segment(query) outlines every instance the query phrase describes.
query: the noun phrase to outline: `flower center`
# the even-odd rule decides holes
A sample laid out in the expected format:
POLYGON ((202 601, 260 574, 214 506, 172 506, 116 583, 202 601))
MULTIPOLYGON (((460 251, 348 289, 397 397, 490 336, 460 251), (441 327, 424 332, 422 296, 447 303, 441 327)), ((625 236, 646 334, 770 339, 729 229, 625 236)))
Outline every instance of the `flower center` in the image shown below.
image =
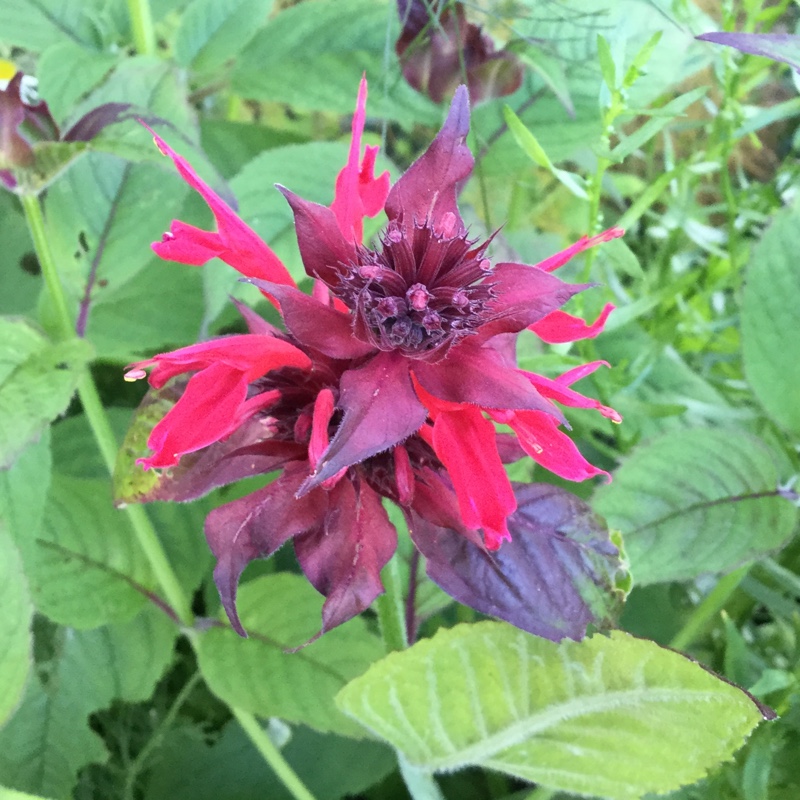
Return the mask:
POLYGON ((454 344, 475 331, 486 319, 488 302, 493 298, 492 283, 484 281, 492 272, 490 261, 483 256, 488 243, 477 246, 463 234, 453 234, 455 226, 443 224, 437 232, 428 224, 414 226, 410 234, 404 233, 397 223, 390 223, 382 238, 380 251, 360 247, 356 263, 340 265, 340 284, 332 289, 356 314, 355 334, 382 350, 401 350, 406 356, 433 361, 442 359, 454 344))

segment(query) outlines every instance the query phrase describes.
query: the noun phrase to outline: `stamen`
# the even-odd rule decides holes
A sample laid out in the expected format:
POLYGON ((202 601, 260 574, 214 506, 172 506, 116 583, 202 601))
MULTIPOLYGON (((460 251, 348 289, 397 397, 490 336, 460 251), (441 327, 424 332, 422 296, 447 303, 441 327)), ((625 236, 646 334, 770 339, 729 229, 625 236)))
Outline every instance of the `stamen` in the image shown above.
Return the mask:
POLYGON ((129 382, 133 382, 147 377, 147 374, 145 370, 140 368, 136 368, 128 371, 123 376, 125 381, 129 382))

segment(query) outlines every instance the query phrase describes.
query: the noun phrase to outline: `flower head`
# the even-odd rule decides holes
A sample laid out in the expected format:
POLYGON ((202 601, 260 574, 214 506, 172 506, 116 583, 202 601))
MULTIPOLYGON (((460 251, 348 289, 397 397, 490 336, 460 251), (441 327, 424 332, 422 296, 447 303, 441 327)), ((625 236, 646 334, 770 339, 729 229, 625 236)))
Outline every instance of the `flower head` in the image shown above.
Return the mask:
POLYGON ((598 335, 611 306, 590 326, 559 308, 585 285, 568 285, 550 273, 580 251, 621 234, 617 228, 581 241, 537 266, 490 262, 488 245, 470 237, 457 206, 458 187, 470 174, 474 163, 465 141, 470 123, 466 87, 457 90, 446 122, 428 149, 390 189, 388 174, 374 176, 375 148, 361 152, 367 82, 362 81, 353 128, 353 143, 330 207, 311 203, 282 188, 294 213, 298 242, 305 269, 316 282, 313 295, 300 292, 270 248, 157 136, 156 143, 207 201, 216 217, 218 232, 206 232, 177 221, 155 251, 165 257, 197 265, 217 254, 240 271, 279 307, 286 330, 278 330, 242 306, 250 333, 197 344, 132 365, 127 376, 136 380, 151 366, 150 382, 157 390, 176 375, 192 374, 174 406, 153 430, 148 443, 154 454, 141 460, 142 466, 171 468, 147 499, 190 499, 241 477, 280 470, 279 477, 263 489, 211 512, 205 532, 218 562, 215 576, 226 610, 240 632, 234 599, 239 576, 249 560, 269 555, 291 538, 304 573, 325 597, 323 631, 364 610, 381 591, 380 571, 396 549, 396 533, 380 501, 385 498, 401 507, 412 522, 412 536, 424 538, 439 530, 455 531, 481 552, 494 551, 511 538, 508 524, 518 505, 502 463, 527 455, 565 479, 581 480, 604 473, 587 462, 561 428, 565 421, 558 404, 594 408, 617 422, 617 413, 569 387, 604 362, 588 364, 553 380, 517 368, 514 351, 515 336, 524 329, 540 330, 545 341, 568 341, 598 335), (362 242, 362 217, 385 210, 389 222, 374 247, 362 242), (495 422, 509 426, 516 438, 496 432, 495 422))

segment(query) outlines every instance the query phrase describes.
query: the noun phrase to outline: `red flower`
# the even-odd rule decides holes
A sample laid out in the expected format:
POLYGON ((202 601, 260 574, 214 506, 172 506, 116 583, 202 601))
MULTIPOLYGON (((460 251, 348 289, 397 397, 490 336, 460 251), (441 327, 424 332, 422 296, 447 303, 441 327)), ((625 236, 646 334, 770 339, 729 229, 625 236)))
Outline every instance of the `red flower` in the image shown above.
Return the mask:
POLYGON ((617 228, 581 241, 537 266, 491 262, 486 255, 488 243, 470 239, 456 204, 457 186, 470 175, 474 161, 464 142, 470 121, 466 88, 457 91, 444 126, 428 149, 390 189, 387 173, 374 178, 375 148, 361 157, 361 136, 365 121, 366 81, 361 82, 348 163, 339 175, 331 208, 308 202, 282 188, 294 212, 299 247, 307 274, 317 281, 312 297, 299 291, 276 256, 194 172, 188 164, 156 136, 157 145, 210 204, 219 230, 213 234, 176 221, 154 250, 163 257, 199 265, 217 254, 245 275, 278 305, 287 331, 278 331, 245 308, 250 333, 198 344, 133 365, 129 378, 143 377, 145 367, 154 366, 149 381, 156 389, 180 373, 194 373, 174 407, 153 430, 148 443, 155 454, 141 461, 145 467, 175 466, 147 499, 191 499, 218 485, 254 474, 282 469, 280 477, 259 491, 211 512, 205 534, 218 560, 215 576, 226 610, 238 631, 235 602, 237 580, 249 560, 269 555, 292 537, 301 568, 324 596, 323 631, 364 610, 382 590, 379 573, 396 548, 396 534, 380 502, 385 497, 425 524, 412 529, 412 536, 426 536, 431 528, 458 531, 472 546, 493 551, 510 538, 508 522, 518 505, 502 461, 526 452, 543 466, 572 481, 603 473, 588 463, 560 427, 565 420, 557 404, 596 408, 617 422, 617 413, 570 389, 569 385, 598 367, 597 361, 552 380, 518 369, 514 354, 515 335, 528 327, 547 341, 568 341, 598 334, 612 306, 591 326, 558 309, 585 285, 568 285, 549 273, 578 252, 623 233, 617 228), (389 222, 375 248, 361 243, 362 219, 384 208, 389 222), (519 441, 516 448, 495 430, 494 421, 510 426, 519 441))

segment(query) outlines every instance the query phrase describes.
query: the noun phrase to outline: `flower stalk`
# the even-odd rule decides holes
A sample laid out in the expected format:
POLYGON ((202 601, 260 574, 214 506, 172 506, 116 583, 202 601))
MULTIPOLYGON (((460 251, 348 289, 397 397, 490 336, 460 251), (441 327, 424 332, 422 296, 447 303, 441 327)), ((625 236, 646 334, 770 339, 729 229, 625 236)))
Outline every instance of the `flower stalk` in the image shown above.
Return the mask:
MULTIPOLYGON (((122 510, 128 517, 139 545, 152 569, 160 588, 196 650, 197 640, 190 603, 169 561, 153 526, 144 508, 138 505, 126 505, 122 510)), ((77 336, 54 257, 47 238, 44 217, 38 196, 31 194, 21 194, 21 200, 27 223, 49 295, 55 309, 59 336, 66 341, 77 336)), ((92 376, 88 369, 78 383, 78 394, 91 430, 109 474, 113 474, 118 445, 92 376)), ((314 800, 313 796, 306 788, 262 729, 253 714, 231 707, 232 713, 263 757, 296 800, 314 800)))
POLYGON ((157 43, 154 30, 151 10, 149 0, 128 0, 128 8, 134 44, 137 52, 141 55, 155 55, 157 51, 157 43))

